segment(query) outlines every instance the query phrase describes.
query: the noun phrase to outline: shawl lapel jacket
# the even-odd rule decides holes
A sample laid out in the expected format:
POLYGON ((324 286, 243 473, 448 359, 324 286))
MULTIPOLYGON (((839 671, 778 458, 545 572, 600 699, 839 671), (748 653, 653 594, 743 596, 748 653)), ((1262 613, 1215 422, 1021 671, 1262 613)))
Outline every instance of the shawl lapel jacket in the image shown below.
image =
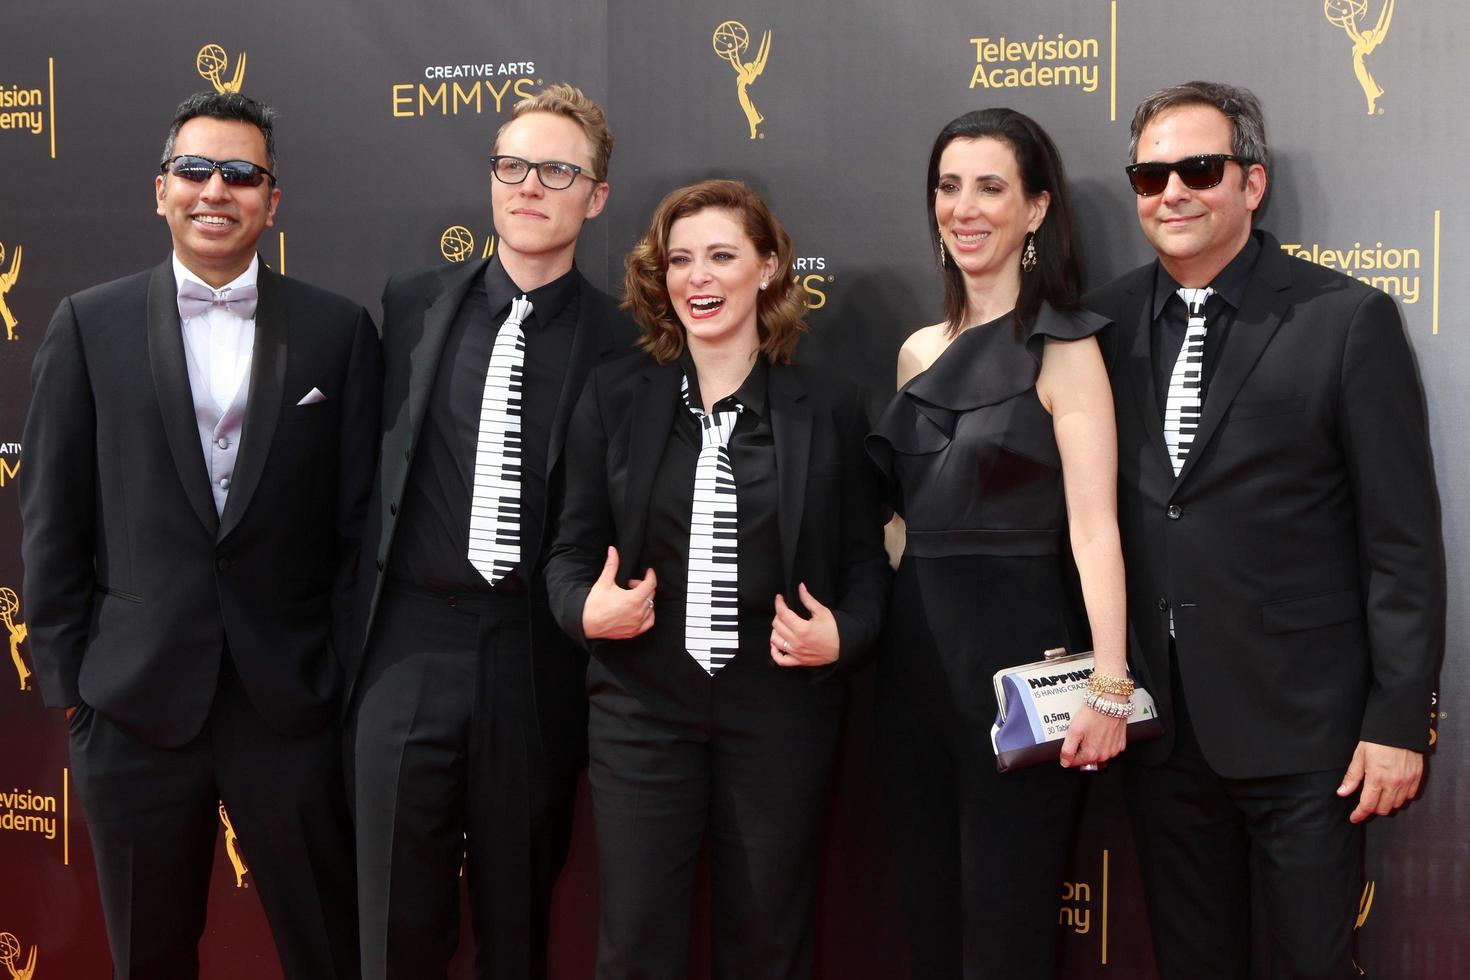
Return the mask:
POLYGON ((268 724, 285 734, 308 734, 337 717, 358 544, 375 457, 382 363, 375 328, 360 305, 261 266, 248 399, 232 483, 223 512, 217 516, 200 445, 170 262, 63 299, 35 358, 21 493, 26 594, 33 651, 46 703, 60 707, 86 703, 153 744, 180 746, 200 731, 213 700, 225 647, 251 700, 268 724), (322 402, 298 404, 315 387, 327 396, 322 402))

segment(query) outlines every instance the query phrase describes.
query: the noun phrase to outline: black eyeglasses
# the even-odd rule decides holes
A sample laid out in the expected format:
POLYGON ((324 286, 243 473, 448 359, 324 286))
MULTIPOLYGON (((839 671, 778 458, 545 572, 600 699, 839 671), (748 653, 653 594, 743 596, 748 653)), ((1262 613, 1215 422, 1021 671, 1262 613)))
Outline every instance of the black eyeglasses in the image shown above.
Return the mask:
POLYGON ((1155 162, 1136 163, 1125 168, 1131 184, 1137 195, 1145 197, 1159 194, 1167 187, 1170 172, 1177 173, 1185 187, 1195 190, 1202 190, 1218 186, 1223 181, 1226 164, 1233 161, 1247 167, 1251 161, 1231 154, 1204 154, 1185 158, 1171 163, 1155 162))
POLYGON ((256 187, 268 178, 273 186, 276 182, 274 175, 267 169, 251 162, 242 160, 217 161, 200 155, 185 154, 172 157, 161 165, 160 172, 165 172, 195 183, 204 183, 210 180, 217 169, 226 185, 239 187, 256 187))
MULTIPOLYGON (((518 157, 505 155, 492 155, 490 160, 494 176, 504 183, 513 185, 523 183, 531 171, 535 170, 542 185, 547 189, 556 190, 569 188, 583 169, 578 165, 557 161, 532 162, 518 157)), ((595 179, 588 173, 589 179, 595 179)))

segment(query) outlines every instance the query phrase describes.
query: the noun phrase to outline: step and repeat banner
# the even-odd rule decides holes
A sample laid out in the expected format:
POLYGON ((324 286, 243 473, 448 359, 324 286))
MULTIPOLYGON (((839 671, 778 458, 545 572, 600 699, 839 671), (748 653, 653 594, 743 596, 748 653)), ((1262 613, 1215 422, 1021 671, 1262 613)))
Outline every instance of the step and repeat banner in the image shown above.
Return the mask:
MULTIPOLYGON (((1038 118, 1060 146, 1075 190, 1089 286, 1150 259, 1123 171, 1132 106, 1155 88, 1196 77, 1246 84, 1264 100, 1274 156, 1269 202, 1260 220, 1295 258, 1339 269, 1382 288, 1399 302, 1423 377, 1442 501, 1451 602, 1446 666, 1425 720, 1434 742, 1422 799, 1369 830, 1369 878, 1359 906, 1360 962, 1369 975, 1390 978, 1456 978, 1470 972, 1470 737, 1466 725, 1464 555, 1470 554, 1468 321, 1453 299, 1470 250, 1470 195, 1461 172, 1470 156, 1470 127, 1459 82, 1470 17, 1454 0, 1259 0, 1223 6, 1196 0, 846 0, 610 3, 606 0, 426 0, 410 5, 378 0, 260 1, 243 10, 77 1, 10 0, 0 10, 0 614, 9 656, 0 665, 0 967, 22 980, 105 977, 108 965, 86 827, 70 784, 63 715, 43 706, 31 673, 15 499, 32 358, 58 300, 75 290, 156 264, 168 254, 167 228, 154 213, 152 184, 172 107, 198 89, 239 90, 277 106, 281 210, 260 247, 272 268, 355 297, 376 314, 381 285, 393 270, 493 255, 487 160, 491 138, 515 101, 551 81, 571 81, 605 104, 616 138, 608 211, 585 230, 578 263, 595 284, 618 284, 624 255, 664 192, 699 178, 733 175, 757 186, 794 236, 812 331, 797 354, 866 383, 875 411, 891 392, 897 348, 910 330, 939 318, 941 290, 927 236, 923 173, 933 137, 947 120, 972 108, 1007 104, 1038 118)), ((871 677, 858 678, 821 872, 819 964, 824 977, 906 977, 897 878, 875 765, 871 677)), ((1155 976, 1116 770, 1097 775, 1058 913, 1069 977, 1147 979, 1155 976)), ((206 977, 252 979, 280 975, 250 874, 250 841, 237 838, 224 809, 203 961, 206 977)), ((570 864, 559 887, 552 972, 558 978, 588 977, 595 938, 596 860, 584 798, 570 864)))

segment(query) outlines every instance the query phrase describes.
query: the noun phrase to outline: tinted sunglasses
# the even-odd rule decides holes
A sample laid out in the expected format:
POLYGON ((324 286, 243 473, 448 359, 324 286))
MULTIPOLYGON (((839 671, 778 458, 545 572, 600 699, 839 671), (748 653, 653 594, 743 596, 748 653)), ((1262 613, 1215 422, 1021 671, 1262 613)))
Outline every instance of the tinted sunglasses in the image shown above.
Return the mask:
POLYGON ((1125 168, 1131 184, 1137 195, 1145 197, 1159 194, 1166 188, 1171 172, 1177 173, 1185 187, 1195 190, 1203 190, 1217 186, 1222 182, 1227 162, 1235 161, 1245 167, 1251 162, 1232 154, 1207 154, 1188 157, 1171 163, 1155 162, 1136 163, 1125 168))
POLYGON ((226 185, 240 187, 256 187, 268 178, 274 186, 275 176, 267 169, 251 162, 242 160, 217 161, 200 155, 177 155, 161 164, 161 171, 195 183, 206 183, 217 169, 226 185))

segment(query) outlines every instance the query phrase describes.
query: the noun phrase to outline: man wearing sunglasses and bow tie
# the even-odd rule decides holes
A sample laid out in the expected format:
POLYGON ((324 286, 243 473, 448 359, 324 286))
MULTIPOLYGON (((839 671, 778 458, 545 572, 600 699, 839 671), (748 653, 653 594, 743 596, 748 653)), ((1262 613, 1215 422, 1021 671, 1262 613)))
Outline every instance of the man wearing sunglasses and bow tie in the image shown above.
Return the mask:
POLYGON ((1362 881, 1363 822, 1403 806, 1419 789, 1432 683, 1443 644, 1442 543, 1421 390, 1400 315, 1389 296, 1347 276, 1286 255, 1273 236, 1251 226, 1266 193, 1269 162, 1261 106, 1251 92, 1219 83, 1191 82, 1153 94, 1139 106, 1132 121, 1130 178, 1140 224, 1158 259, 1093 293, 1088 304, 1114 321, 1109 353, 1119 440, 1119 520, 1127 563, 1132 668, 1157 699, 1167 736, 1128 749, 1124 775, 1161 978, 1250 978, 1252 900, 1261 908, 1274 977, 1356 978, 1351 941, 1362 881))
POLYGON ((352 582, 377 447, 382 365, 375 326, 360 305, 266 269, 255 251, 279 204, 271 109, 237 93, 204 93, 178 106, 155 181, 157 208, 172 234, 173 255, 154 268, 63 299, 35 358, 20 491, 30 640, 45 701, 68 711, 72 772, 90 831, 115 977, 195 977, 222 801, 238 834, 288 979, 346 978, 358 975, 351 833, 342 781, 339 720, 352 582))

